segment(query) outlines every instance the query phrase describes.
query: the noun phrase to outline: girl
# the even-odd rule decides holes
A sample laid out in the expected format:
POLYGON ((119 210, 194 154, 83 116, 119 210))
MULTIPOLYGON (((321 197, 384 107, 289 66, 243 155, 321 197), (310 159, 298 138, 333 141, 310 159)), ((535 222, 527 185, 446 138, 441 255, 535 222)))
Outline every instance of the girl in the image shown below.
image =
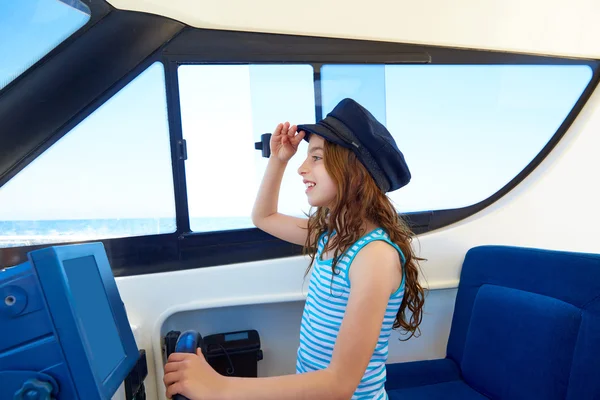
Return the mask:
POLYGON ((252 213, 253 222, 259 228, 281 239, 304 246, 312 258, 307 273, 313 267, 302 321, 295 375, 261 378, 224 377, 215 372, 199 354, 172 353, 166 365, 164 380, 168 398, 179 392, 190 399, 278 399, 387 399, 385 386, 388 343, 392 328, 401 328, 412 336, 418 332, 423 304, 423 290, 419 283, 417 260, 411 248, 411 233, 385 194, 406 185, 410 179, 410 172, 390 133, 365 109, 353 100, 344 99, 325 119, 314 125, 292 126, 287 123, 278 125, 270 139, 271 155, 252 213), (303 138, 309 142, 308 156, 297 172, 302 176, 309 204, 318 210, 306 220, 277 213, 279 189, 286 166, 303 138), (410 319, 405 316, 407 307, 411 313, 410 319))

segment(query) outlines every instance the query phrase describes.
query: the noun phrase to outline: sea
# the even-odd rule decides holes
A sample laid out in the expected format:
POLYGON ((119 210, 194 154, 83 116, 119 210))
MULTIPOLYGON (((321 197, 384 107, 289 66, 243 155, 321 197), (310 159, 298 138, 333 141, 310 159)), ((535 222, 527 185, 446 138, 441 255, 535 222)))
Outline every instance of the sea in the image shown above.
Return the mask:
MULTIPOLYGON (((172 218, 135 218, 131 219, 90 219, 66 220, 16 221, 0 221, 0 249, 5 248, 54 243, 59 243, 89 240, 93 240, 162 234, 172 233, 176 231, 176 220, 172 218)), ((190 226, 193 232, 206 232, 250 228, 254 227, 250 217, 192 217, 190 221, 190 226)))

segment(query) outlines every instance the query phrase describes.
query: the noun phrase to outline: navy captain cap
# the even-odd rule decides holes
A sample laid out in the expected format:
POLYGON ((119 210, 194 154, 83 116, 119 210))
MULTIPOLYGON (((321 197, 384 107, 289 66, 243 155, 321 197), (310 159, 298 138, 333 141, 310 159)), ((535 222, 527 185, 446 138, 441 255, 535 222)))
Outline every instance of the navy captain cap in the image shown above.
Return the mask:
POLYGON ((306 135, 304 139, 309 142, 311 133, 322 137, 326 140, 352 150, 368 171, 378 186, 384 193, 396 190, 409 183, 411 175, 403 154, 398 148, 394 139, 386 127, 382 124, 366 109, 354 100, 347 98, 337 104, 335 108, 323 119, 315 124, 298 125, 297 131, 305 131, 306 135))

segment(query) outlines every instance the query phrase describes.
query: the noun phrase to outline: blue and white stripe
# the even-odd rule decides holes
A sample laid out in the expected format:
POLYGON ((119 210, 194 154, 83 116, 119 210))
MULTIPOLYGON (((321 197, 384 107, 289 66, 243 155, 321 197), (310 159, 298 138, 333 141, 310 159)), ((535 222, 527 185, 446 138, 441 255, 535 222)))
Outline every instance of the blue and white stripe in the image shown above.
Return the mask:
MULTIPOLYGON (((336 275, 331 272, 332 260, 319 260, 326 241, 324 237, 320 238, 308 290, 308 294, 301 323, 300 342, 297 354, 296 373, 302 373, 324 369, 328 366, 331 360, 337 336, 341 326, 350 293, 350 283, 348 277, 349 268, 356 254, 367 244, 373 241, 384 240, 398 250, 404 266, 405 258, 398 246, 389 239, 389 235, 384 230, 379 228, 362 237, 345 253, 336 267, 336 275)), ((386 372, 385 364, 388 356, 388 344, 393 324, 404 295, 404 276, 398 290, 390 296, 379 338, 364 376, 351 399, 389 399, 385 390, 386 372)))

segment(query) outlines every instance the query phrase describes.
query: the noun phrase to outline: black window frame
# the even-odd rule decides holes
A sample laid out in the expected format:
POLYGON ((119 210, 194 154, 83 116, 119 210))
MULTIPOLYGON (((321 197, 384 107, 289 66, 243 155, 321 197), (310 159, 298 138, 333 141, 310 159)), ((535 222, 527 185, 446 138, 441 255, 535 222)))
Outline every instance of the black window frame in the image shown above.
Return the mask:
MULTIPOLYGON (((600 60, 556 57, 374 41, 201 29, 189 27, 177 21, 155 15, 117 10, 102 2, 83 0, 93 10, 90 22, 0 92, 0 121, 10 129, 0 132, 0 150, 4 145, 17 150, 12 159, 0 160, 0 187, 49 147, 155 62, 162 62, 164 66, 175 197, 177 232, 167 234, 96 240, 104 243, 115 277, 180 270, 301 255, 302 247, 282 241, 256 228, 192 233, 190 226, 185 171, 185 154, 182 130, 177 69, 180 65, 197 64, 313 64, 315 77, 316 119, 321 118, 320 97, 320 69, 323 64, 403 64, 480 65, 503 64, 589 65, 593 72, 592 79, 562 124, 543 149, 517 176, 491 196, 480 202, 463 208, 427 211, 404 214, 416 234, 429 232, 459 221, 487 207, 505 195, 533 171, 558 143, 577 116, 600 81, 600 60), (70 71, 74 76, 56 83, 62 63, 75 56, 85 59, 70 71), (31 92, 42 90, 47 105, 32 102, 31 92), (65 85, 72 89, 59 95, 54 90, 65 85), (23 137, 15 138, 11 134, 18 126, 23 137)), ((24 261, 28 251, 50 245, 41 245, 0 249, 0 268, 24 261)))

